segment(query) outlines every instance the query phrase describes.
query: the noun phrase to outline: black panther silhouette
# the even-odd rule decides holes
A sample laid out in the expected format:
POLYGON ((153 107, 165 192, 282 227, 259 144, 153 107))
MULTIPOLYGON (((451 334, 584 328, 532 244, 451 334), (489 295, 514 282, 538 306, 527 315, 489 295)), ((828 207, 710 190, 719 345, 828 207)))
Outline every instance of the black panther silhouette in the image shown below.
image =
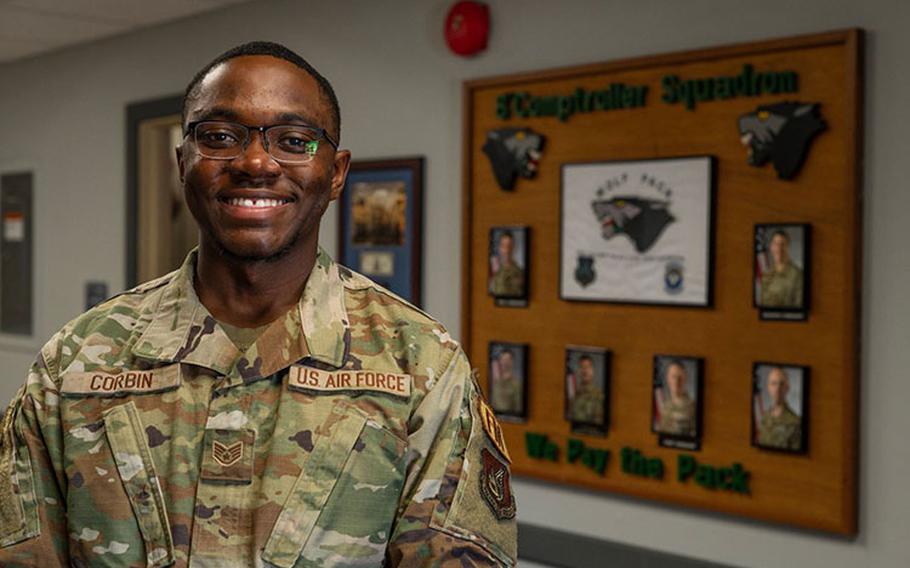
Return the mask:
POLYGON ((632 241, 638 253, 647 252, 655 243, 666 227, 676 219, 668 210, 669 202, 630 196, 628 197, 614 197, 608 200, 596 200, 592 202, 592 208, 601 225, 602 234, 603 238, 608 240, 619 234, 626 234, 632 241))
POLYGON ((492 130, 487 133, 487 138, 482 150, 490 160, 494 175, 501 189, 509 191, 513 189, 517 177, 534 178, 544 142, 544 137, 528 128, 502 128, 492 130))
POLYGON ((780 179, 792 179, 798 172, 804 162, 812 139, 827 127, 821 116, 818 103, 783 102, 778 104, 759 106, 754 112, 740 116, 738 123, 742 144, 748 148, 748 163, 759 168, 771 160, 780 179))

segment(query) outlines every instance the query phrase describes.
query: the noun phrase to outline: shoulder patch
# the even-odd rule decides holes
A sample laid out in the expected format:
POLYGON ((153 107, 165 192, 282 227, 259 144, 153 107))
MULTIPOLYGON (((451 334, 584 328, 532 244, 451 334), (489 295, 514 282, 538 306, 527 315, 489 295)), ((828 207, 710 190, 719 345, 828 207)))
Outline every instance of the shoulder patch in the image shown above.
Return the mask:
POLYGON ((509 464, 512 461, 507 449, 500 424, 495 416, 493 409, 488 405, 481 395, 478 394, 476 398, 481 421, 483 428, 489 439, 509 464))
POLYGON ((515 501, 511 490, 509 469, 507 465, 485 448, 481 450, 482 460, 482 472, 480 478, 480 491, 485 501, 497 519, 502 520, 514 518, 516 513, 515 501))

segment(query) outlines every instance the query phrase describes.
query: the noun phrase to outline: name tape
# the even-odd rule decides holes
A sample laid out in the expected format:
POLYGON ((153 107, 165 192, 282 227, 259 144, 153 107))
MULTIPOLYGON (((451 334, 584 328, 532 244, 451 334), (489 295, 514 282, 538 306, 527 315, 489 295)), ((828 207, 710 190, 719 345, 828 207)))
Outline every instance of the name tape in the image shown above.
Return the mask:
POLYGON ((293 387, 322 392, 353 391, 363 390, 384 393, 407 398, 411 393, 411 379, 410 375, 361 370, 327 371, 301 366, 292 366, 289 373, 289 386, 293 387))
POLYGON ((62 376, 61 394, 108 396, 132 393, 147 393, 158 392, 176 388, 181 384, 179 364, 157 369, 141 371, 123 371, 119 373, 96 372, 66 373, 62 376))

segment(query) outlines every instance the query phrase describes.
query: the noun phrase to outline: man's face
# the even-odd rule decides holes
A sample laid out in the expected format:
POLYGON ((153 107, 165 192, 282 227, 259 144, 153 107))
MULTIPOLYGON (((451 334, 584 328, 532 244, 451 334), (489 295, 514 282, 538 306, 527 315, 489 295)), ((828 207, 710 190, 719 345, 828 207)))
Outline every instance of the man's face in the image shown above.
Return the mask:
POLYGON ((783 235, 777 234, 772 237, 770 245, 770 250, 776 264, 782 264, 789 260, 789 242, 783 235))
POLYGON ((687 379, 685 371, 683 367, 677 364, 671 364, 666 371, 666 380, 672 397, 679 397, 685 392, 687 379))
POLYGON ((579 363, 579 373, 581 380, 581 385, 587 387, 593 383, 594 371, 593 362, 588 359, 581 359, 579 363))
POLYGON ((783 404, 789 391, 789 381, 787 376, 784 371, 778 368, 774 368, 769 373, 767 381, 767 388, 769 397, 773 405, 777 406, 783 404))
MULTIPOLYGON (((245 260, 264 260, 277 257, 302 243, 302 237, 318 230, 320 219, 330 201, 338 197, 344 184, 350 158, 348 151, 336 152, 326 140, 321 140, 315 156, 305 164, 291 165, 279 164, 264 149, 260 133, 253 133, 244 154, 230 160, 207 159, 199 154, 191 133, 176 150, 188 208, 200 226, 202 240, 211 239, 219 250, 245 260), (238 204, 238 199, 267 200, 269 206, 260 207, 238 204)), ((306 124, 331 130, 331 110, 315 79, 306 72, 289 62, 269 56, 245 56, 232 59, 214 68, 201 82, 198 98, 188 101, 187 122, 202 120, 221 120, 256 126, 279 124, 306 124)))
POLYGON ((511 259, 513 248, 513 240, 511 236, 504 235, 499 238, 498 245, 498 253, 501 260, 505 261, 511 259))
POLYGON ((512 354, 508 351, 504 351, 498 358, 500 367, 501 377, 511 377, 513 370, 513 359, 512 354))

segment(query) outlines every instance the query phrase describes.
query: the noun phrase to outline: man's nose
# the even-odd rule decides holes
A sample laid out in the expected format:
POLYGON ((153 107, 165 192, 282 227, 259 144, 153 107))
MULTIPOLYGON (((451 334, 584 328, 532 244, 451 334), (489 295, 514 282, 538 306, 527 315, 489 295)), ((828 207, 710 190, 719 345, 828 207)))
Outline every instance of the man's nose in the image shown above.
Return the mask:
POLYGON ((274 176, 280 174, 281 168, 280 164, 269 154, 265 146, 264 135, 260 132, 252 132, 250 140, 241 154, 233 161, 234 167, 253 177, 264 176, 274 176))

